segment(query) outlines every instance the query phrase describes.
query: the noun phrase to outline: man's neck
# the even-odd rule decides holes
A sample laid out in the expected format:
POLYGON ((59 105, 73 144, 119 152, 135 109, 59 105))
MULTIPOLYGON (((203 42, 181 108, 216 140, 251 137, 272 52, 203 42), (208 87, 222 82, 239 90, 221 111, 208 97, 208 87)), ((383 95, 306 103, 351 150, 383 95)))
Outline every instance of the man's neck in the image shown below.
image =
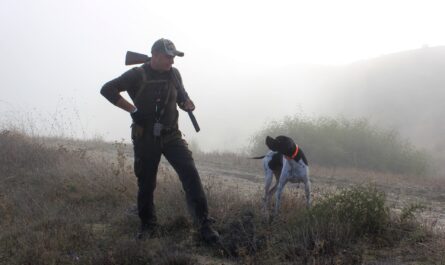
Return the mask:
POLYGON ((149 66, 149 67, 156 72, 160 73, 161 74, 167 72, 168 72, 168 71, 161 69, 157 68, 156 65, 155 66, 151 60, 149 66))

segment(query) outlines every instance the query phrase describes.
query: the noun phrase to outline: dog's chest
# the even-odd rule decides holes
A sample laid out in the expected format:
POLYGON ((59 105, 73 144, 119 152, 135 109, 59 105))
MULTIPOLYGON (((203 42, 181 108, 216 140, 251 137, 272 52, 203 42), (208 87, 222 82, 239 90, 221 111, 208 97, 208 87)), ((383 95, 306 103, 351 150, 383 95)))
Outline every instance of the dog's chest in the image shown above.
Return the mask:
POLYGON ((295 183, 298 182, 304 182, 307 177, 308 173, 308 169, 307 167, 302 160, 297 161, 293 160, 288 160, 286 164, 286 168, 285 169, 287 174, 288 181, 295 183))

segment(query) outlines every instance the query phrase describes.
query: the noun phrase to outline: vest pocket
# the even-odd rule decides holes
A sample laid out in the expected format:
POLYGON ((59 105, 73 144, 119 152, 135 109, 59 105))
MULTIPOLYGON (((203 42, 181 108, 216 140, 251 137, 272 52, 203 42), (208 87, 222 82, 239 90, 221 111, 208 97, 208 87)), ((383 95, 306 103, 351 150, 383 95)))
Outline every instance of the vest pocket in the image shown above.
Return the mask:
POLYGON ((131 138, 133 141, 137 141, 142 138, 144 132, 144 128, 141 126, 135 123, 132 123, 131 128, 131 138))

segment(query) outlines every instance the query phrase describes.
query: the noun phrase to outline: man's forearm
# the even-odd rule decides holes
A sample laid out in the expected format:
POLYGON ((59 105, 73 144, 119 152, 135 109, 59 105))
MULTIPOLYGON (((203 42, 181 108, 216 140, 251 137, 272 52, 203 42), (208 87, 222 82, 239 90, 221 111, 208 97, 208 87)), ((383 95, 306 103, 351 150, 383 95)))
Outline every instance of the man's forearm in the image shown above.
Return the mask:
POLYGON ((125 99, 124 98, 120 98, 116 103, 116 106, 130 113, 134 112, 136 109, 137 108, 125 99))

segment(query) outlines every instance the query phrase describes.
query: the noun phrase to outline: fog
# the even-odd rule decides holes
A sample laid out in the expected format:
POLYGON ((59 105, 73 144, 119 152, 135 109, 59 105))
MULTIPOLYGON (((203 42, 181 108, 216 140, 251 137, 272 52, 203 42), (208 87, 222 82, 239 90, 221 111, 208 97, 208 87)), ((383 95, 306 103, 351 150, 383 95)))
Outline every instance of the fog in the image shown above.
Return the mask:
POLYGON ((185 52, 185 57, 175 59, 175 66, 181 71, 186 89, 197 106, 195 113, 202 130, 196 134, 185 112, 180 114, 180 126, 185 138, 198 144, 203 151, 224 150, 239 151, 247 146, 251 135, 271 121, 280 119, 286 115, 302 114, 307 116, 336 115, 365 116, 380 124, 402 130, 404 136, 434 149, 435 143, 418 140, 438 138, 438 120, 443 115, 442 98, 443 72, 438 70, 445 60, 442 52, 428 57, 436 60, 433 66, 424 62, 421 69, 411 67, 423 62, 423 56, 401 61, 397 68, 393 61, 378 61, 399 52, 444 45, 442 5, 440 1, 324 1, 170 1, 99 1, 1 0, 0 5, 0 56, 1 86, 0 105, 2 126, 15 125, 37 134, 85 138, 100 137, 108 141, 129 140, 130 116, 112 105, 98 93, 103 84, 131 68, 123 65, 126 50, 147 53, 155 40, 162 37, 171 39, 178 49, 185 52), (393 71, 407 67, 419 74, 415 80, 406 79, 404 73, 414 77, 410 71, 397 71, 400 76, 393 78, 393 71), (426 87, 418 81, 423 79, 437 81, 428 84, 435 92, 422 97, 426 87), (381 106, 402 106, 406 102, 414 111, 408 115, 405 108, 384 110, 381 106), (407 100, 404 87, 411 84, 407 100), (418 102, 411 102, 415 98, 423 98, 418 102), (389 95, 388 87, 394 88, 389 95))

